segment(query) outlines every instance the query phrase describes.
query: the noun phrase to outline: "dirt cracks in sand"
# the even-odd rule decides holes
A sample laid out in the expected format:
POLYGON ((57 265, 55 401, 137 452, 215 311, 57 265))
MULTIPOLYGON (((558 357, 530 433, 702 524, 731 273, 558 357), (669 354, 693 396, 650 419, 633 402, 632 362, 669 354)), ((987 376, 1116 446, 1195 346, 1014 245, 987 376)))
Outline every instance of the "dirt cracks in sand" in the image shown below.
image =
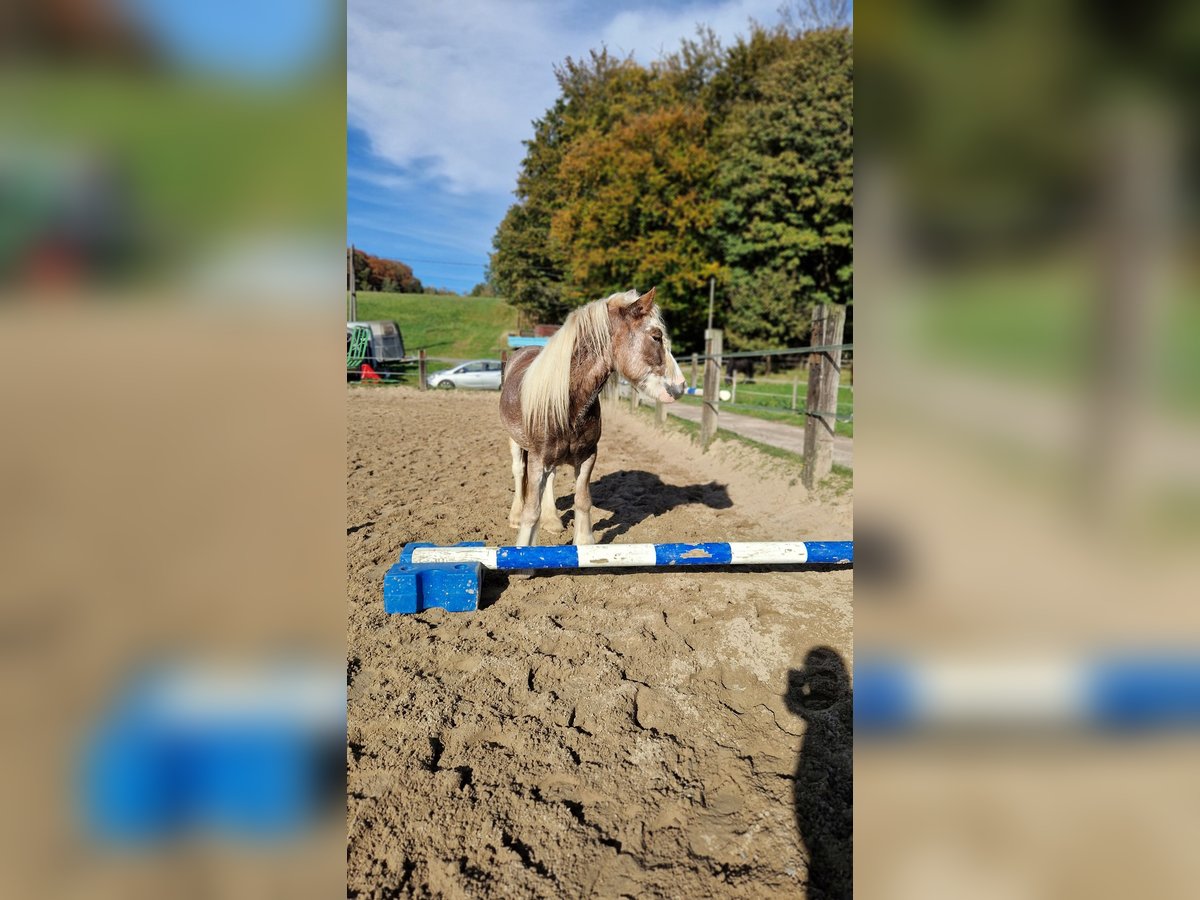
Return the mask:
MULTIPOLYGON (((350 896, 684 897, 843 896, 849 889, 851 582, 850 571, 629 571, 511 577, 489 572, 479 613, 386 616, 379 593, 383 574, 407 540, 511 542, 506 519, 512 488, 507 447, 492 394, 421 393, 405 389, 351 388, 348 427, 348 887, 350 896)), ((808 497, 787 465, 738 446, 702 454, 684 435, 664 435, 620 409, 607 410, 594 483, 596 535, 600 541, 843 539, 851 534, 850 496, 808 497)), ((566 468, 558 481, 559 509, 569 527, 571 479, 566 468)), ((569 531, 542 537, 543 542, 567 542, 569 531)))

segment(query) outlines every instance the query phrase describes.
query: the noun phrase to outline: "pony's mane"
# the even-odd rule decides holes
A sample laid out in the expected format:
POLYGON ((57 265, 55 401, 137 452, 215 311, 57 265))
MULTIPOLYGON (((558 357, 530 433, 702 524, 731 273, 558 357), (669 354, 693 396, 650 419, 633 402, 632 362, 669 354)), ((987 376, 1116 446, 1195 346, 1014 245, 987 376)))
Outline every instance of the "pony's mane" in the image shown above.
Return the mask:
MULTIPOLYGON (((563 325, 550 339, 527 369, 520 390, 522 420, 527 434, 544 433, 549 429, 564 430, 569 429, 570 381, 571 364, 577 349, 607 359, 611 359, 612 341, 609 319, 609 303, 616 300, 623 306, 630 305, 640 297, 636 289, 593 301, 575 309, 566 318, 563 325)), ((657 318, 659 313, 656 305, 651 314, 657 318)))

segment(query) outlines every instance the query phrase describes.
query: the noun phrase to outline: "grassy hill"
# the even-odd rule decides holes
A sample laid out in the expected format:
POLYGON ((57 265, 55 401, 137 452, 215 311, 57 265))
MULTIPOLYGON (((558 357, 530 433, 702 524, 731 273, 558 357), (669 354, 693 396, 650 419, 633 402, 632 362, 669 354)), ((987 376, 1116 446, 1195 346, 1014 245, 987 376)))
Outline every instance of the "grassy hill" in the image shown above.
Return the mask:
POLYGON ((505 335, 517 327, 517 311, 501 298, 365 292, 360 290, 357 296, 359 320, 395 320, 403 333, 406 353, 413 355, 424 348, 430 357, 450 359, 498 358, 500 351, 506 347, 505 335))

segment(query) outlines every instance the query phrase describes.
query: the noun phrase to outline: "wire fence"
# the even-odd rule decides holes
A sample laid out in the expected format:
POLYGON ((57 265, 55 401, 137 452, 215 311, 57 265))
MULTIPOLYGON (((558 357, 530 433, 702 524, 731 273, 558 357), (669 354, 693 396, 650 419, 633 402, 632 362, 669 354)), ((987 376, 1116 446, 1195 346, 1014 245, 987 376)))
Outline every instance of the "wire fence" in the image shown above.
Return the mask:
MULTIPOLYGON (((703 379, 704 364, 708 360, 714 360, 720 369, 722 390, 718 399, 721 408, 751 416, 803 426, 807 418, 818 417, 836 422, 836 434, 848 437, 853 436, 854 404, 853 371, 853 343, 844 343, 764 350, 736 351, 708 354, 692 354, 679 360, 692 387, 698 387, 703 379), (839 381, 836 409, 820 410, 808 408, 808 364, 815 354, 828 359, 838 359, 839 381)), ((684 398, 684 402, 700 405, 705 402, 698 398, 684 398)))

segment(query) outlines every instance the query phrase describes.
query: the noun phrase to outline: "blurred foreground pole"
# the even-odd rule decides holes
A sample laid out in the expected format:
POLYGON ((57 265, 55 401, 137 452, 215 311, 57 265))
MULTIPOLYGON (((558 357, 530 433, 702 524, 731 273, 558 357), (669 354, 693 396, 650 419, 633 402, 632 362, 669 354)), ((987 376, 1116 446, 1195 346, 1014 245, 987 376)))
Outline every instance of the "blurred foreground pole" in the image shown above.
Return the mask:
POLYGON ((708 328, 705 333, 705 359, 702 415, 701 422, 701 443, 704 448, 710 444, 716 433, 719 408, 719 397, 720 357, 723 347, 723 330, 708 328))
MULTIPOLYGON (((809 363, 805 431, 805 463, 802 482, 811 490, 832 471, 833 445, 842 350, 838 349, 811 354, 809 363)), ((822 346, 841 345, 845 320, 845 308, 835 305, 821 304, 814 309, 810 346, 822 346)))
POLYGON ((357 321, 357 301, 353 270, 353 244, 347 251, 347 274, 348 296, 347 321, 357 321))
POLYGON ((426 351, 422 348, 418 353, 418 389, 423 391, 427 389, 426 376, 427 367, 426 356, 426 351))
POLYGON ((1153 109, 1138 104, 1117 110, 1109 123, 1101 159, 1102 171, 1097 243, 1098 276, 1090 377, 1091 391, 1082 457, 1092 462, 1086 469, 1085 495, 1099 521, 1113 523, 1128 512, 1145 477, 1148 407, 1152 399, 1151 375, 1154 369, 1155 332, 1165 293, 1171 233, 1171 185, 1180 182, 1172 164, 1170 128, 1153 109))

